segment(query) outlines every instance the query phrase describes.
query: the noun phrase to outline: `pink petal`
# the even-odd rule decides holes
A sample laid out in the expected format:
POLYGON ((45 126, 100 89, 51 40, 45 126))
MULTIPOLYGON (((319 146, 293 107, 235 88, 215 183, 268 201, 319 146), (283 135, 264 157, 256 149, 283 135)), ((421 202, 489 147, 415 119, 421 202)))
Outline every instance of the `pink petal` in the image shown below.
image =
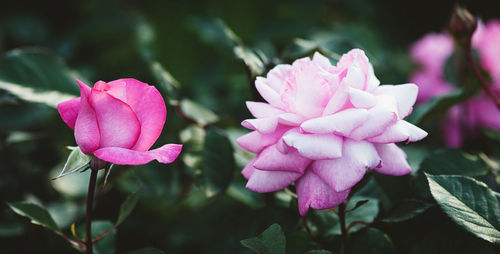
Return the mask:
POLYGON ((284 142, 289 146, 296 148, 300 155, 313 160, 317 160, 332 159, 342 156, 342 148, 343 138, 334 134, 303 134, 296 131, 288 131, 283 137, 284 142))
POLYGON ((292 68, 292 66, 287 64, 278 64, 273 68, 269 71, 266 77, 266 84, 275 91, 279 92, 283 90, 286 86, 286 79, 290 74, 290 72, 292 68))
POLYGON ((317 160, 312 163, 311 167, 315 174, 319 176, 331 187, 336 191, 343 191, 351 188, 362 179, 367 168, 375 168, 379 165, 381 160, 375 148, 371 143, 364 141, 356 141, 348 139, 344 140, 343 154, 341 158, 330 160, 317 160))
POLYGON ((267 171, 255 169, 247 183, 246 188, 247 188, 255 192, 263 193, 277 191, 283 189, 292 183, 300 177, 303 173, 276 171, 267 171))
POLYGON ((277 148, 275 144, 271 146, 267 147, 258 155, 256 160, 253 166, 259 170, 282 171, 289 171, 303 173, 306 167, 307 167, 311 160, 300 156, 298 152, 294 150, 290 150, 287 154, 281 153, 277 148))
POLYGON ((145 164, 153 160, 157 160, 161 163, 171 163, 177 158, 180 153, 182 149, 182 145, 174 144, 166 144, 159 148, 152 150, 144 152, 123 148, 117 147, 107 147, 101 148, 94 152, 94 155, 102 160, 121 165, 140 165, 145 164))
POLYGON ((301 127, 304 131, 314 133, 338 133, 347 136, 356 128, 362 124, 368 117, 368 113, 366 109, 361 109, 351 108, 339 112, 332 115, 313 119, 306 121, 301 124, 301 127))
POLYGON ((382 166, 374 169, 378 172, 383 174, 392 175, 398 176, 408 174, 412 171, 406 159, 406 155, 404 151, 399 148, 398 146, 393 143, 388 144, 375 144, 376 149, 382 161, 382 166))
POLYGON ((110 94, 113 90, 114 85, 119 86, 124 83, 126 84, 126 99, 125 103, 129 105, 139 120, 141 130, 140 131, 140 136, 132 149, 139 151, 146 151, 156 142, 162 131, 166 118, 166 108, 165 103, 160 93, 155 87, 139 81, 138 80, 127 78, 129 79, 119 79, 108 83, 112 86, 110 94))
POLYGON ((399 116, 401 119, 405 117, 410 114, 415 103, 417 98, 419 88, 415 84, 407 83, 409 84, 395 85, 386 85, 380 86, 375 90, 375 94, 389 94, 395 97, 397 102, 399 116))
POLYGON ((253 116, 257 118, 263 118, 270 117, 285 113, 285 112, 270 105, 271 104, 261 102, 257 102, 247 101, 246 103, 247 107, 253 116))
POLYGON ((412 142, 420 140, 427 136, 427 132, 412 124, 404 120, 400 120, 395 123, 391 125, 381 134, 371 138, 367 141, 378 143, 391 143, 404 141, 408 142, 412 142))
POLYGON ((74 125, 74 131, 75 139, 82 152, 86 154, 90 154, 94 152, 99 146, 100 142, 100 133, 98 124, 96 114, 94 110, 87 100, 90 95, 90 88, 81 81, 77 80, 78 85, 79 83, 81 96, 79 112, 74 125))
MULTIPOLYGON (((500 110, 496 106, 492 99, 485 95, 481 95, 483 96, 479 96, 473 100, 471 100, 469 108, 471 112, 474 112, 474 117, 479 125, 490 128, 496 130, 500 130, 500 110)), ((454 118, 461 118, 458 115, 454 118)), ((470 123, 471 126, 474 123, 470 123)))
POLYGON ((242 136, 237 139, 236 141, 239 146, 248 151, 254 153, 259 153, 263 149, 268 146, 274 144, 279 140, 286 129, 284 128, 280 128, 277 131, 269 134, 262 134, 257 131, 253 131, 242 136))
POLYGON ((253 165, 256 159, 256 157, 254 157, 244 168, 241 173, 242 173, 243 176, 248 180, 250 177, 257 169, 255 169, 253 165))
POLYGON ((275 131, 278 125, 278 118, 276 117, 269 117, 265 118, 251 119, 244 120, 241 125, 249 129, 256 130, 261 133, 264 134, 269 134, 275 131))
POLYGON ((344 191, 338 192, 335 191, 326 184, 323 180, 310 170, 308 170, 305 175, 300 178, 296 183, 296 189, 298 200, 299 212, 301 216, 305 216, 309 208, 310 207, 314 209, 323 209, 332 208, 342 203, 347 197, 350 191, 349 189, 344 191))
POLYGON ((397 115, 394 111, 387 108, 380 104, 379 104, 374 107, 368 110, 368 117, 364 123, 353 131, 348 137, 357 140, 361 140, 379 135, 381 133, 391 124, 395 123, 397 119, 397 115))
POLYGON ((57 109, 61 117, 66 124, 72 129, 74 129, 80 106, 80 99, 79 97, 57 104, 57 109))
POLYGON ((345 83, 341 83, 325 107, 323 112, 322 114, 323 116, 327 116, 336 113, 343 108, 343 107, 346 103, 348 96, 348 87, 345 83))
POLYGON ((377 102, 376 98, 372 94, 362 90, 353 88, 349 88, 348 90, 350 102, 357 108, 369 108, 373 107, 376 103, 377 102))
POLYGON ((365 89, 365 84, 366 78, 358 59, 354 59, 354 60, 349 67, 346 76, 342 81, 344 83, 349 87, 360 89, 365 89))
POLYGON ((132 148, 138 139, 140 133, 141 127, 137 118, 130 106, 116 98, 108 94, 104 91, 100 91, 94 88, 92 89, 89 101, 92 106, 95 110, 101 136, 100 147, 115 147, 132 148))
POLYGON ((284 125, 293 126, 300 126, 300 125, 306 118, 297 114, 289 113, 285 113, 278 116, 278 122, 284 125))
POLYGON ((265 83, 265 79, 261 77, 257 77, 255 83, 256 88, 262 97, 269 103, 273 106, 277 108, 284 108, 284 106, 281 100, 281 98, 279 94, 265 83))

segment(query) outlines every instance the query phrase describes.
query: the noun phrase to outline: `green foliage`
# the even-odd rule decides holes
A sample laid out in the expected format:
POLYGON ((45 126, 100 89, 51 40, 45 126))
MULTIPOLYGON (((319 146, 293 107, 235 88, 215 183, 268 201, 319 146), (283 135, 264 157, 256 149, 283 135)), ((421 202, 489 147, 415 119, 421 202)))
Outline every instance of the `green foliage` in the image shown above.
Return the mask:
POLYGON ((346 253, 357 254, 355 253, 378 254, 393 254, 398 253, 390 238, 383 232, 375 228, 368 227, 352 235, 348 240, 347 249, 346 253))
POLYGON ((285 250, 286 242, 285 236, 280 225, 276 224, 273 224, 258 236, 253 238, 246 239, 241 241, 241 244, 259 254, 286 254, 285 250))
POLYGON ((455 222, 474 234, 479 237, 493 243, 500 243, 500 194, 492 191, 485 184, 468 177, 458 176, 438 176, 426 175, 428 180, 432 195, 440 206, 455 222))
MULTIPOLYGON (((79 173, 89 159, 76 149, 68 157, 64 147, 75 143, 73 133, 61 120, 56 111, 59 102, 79 95, 76 77, 90 85, 96 81, 132 77, 156 86, 166 101, 168 113, 165 127, 155 146, 167 143, 181 143, 185 145, 178 161, 168 165, 155 162, 139 166, 115 166, 110 174, 100 172, 94 209, 93 236, 105 232, 110 233, 95 244, 95 253, 182 253, 264 253, 317 254, 340 253, 340 226, 337 214, 330 210, 310 211, 306 217, 299 217, 293 184, 285 191, 263 194, 250 191, 240 171, 254 156, 240 148, 234 140, 247 132, 239 123, 251 115, 243 102, 261 100, 254 87, 255 78, 266 74, 272 67, 320 52, 335 62, 352 47, 365 50, 382 84, 408 83, 409 74, 418 67, 409 59, 407 50, 415 39, 428 32, 441 30, 453 6, 447 3, 423 2, 404 4, 408 11, 400 12, 401 1, 390 0, 387 4, 374 4, 368 0, 322 2, 318 1, 225 1, 207 4, 200 3, 92 1, 87 2, 61 1, 56 8, 48 9, 41 3, 23 0, 2 6, 0 48, 4 54, 0 62, 0 195, 12 208, 0 210, 0 245, 5 253, 77 253, 62 233, 69 235, 71 225, 77 225, 77 236, 84 238, 85 197, 87 192, 89 171, 79 173), (16 214, 21 215, 51 230, 41 230, 16 214), (43 203, 47 210, 37 205, 43 203)), ((498 253, 498 218, 498 164, 498 133, 492 130, 479 133, 460 149, 442 149, 439 120, 450 108, 467 100, 479 92, 476 80, 462 67, 456 54, 447 60, 443 73, 446 80, 459 84, 454 92, 415 106, 409 118, 430 134, 422 143, 403 146, 414 173, 404 176, 369 175, 352 192, 346 214, 349 231, 345 253, 488 253, 498 253)), ((476 1, 470 5, 486 22, 499 8, 498 3, 476 1)))
POLYGON ((412 199, 408 199, 410 200, 405 200, 395 205, 395 207, 386 214, 381 220, 382 222, 386 222, 390 223, 399 222, 405 221, 413 218, 419 215, 429 209, 432 205, 423 201, 412 199))
POLYGON ((56 178, 62 177, 83 170, 87 169, 89 166, 90 161, 91 157, 81 152, 80 148, 77 145, 76 147, 68 146, 67 148, 71 151, 65 164, 62 170, 56 178))
POLYGON ((47 210, 43 208, 38 205, 32 203, 22 202, 15 202, 11 203, 8 203, 8 206, 16 213, 22 216, 29 218, 33 224, 36 224, 47 228, 55 232, 59 232, 59 229, 53 218, 51 216, 47 211, 47 210))
POLYGON ((158 249, 149 247, 145 247, 147 248, 144 248, 130 252, 127 253, 130 254, 161 254, 166 253, 158 249))
POLYGON ((118 225, 122 223, 130 214, 137 204, 140 199, 142 193, 142 189, 139 189, 139 190, 134 193, 133 193, 127 197, 120 207, 119 215, 115 225, 118 225))

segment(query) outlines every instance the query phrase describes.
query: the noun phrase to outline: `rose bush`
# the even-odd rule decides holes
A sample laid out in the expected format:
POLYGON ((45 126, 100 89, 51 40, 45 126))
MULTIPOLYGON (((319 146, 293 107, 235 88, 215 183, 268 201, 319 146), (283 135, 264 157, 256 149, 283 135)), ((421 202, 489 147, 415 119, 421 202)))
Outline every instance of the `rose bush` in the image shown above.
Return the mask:
MULTIPOLYGON (((452 36, 446 33, 431 33, 426 35, 419 40, 411 47, 410 52, 411 58, 420 65, 419 69, 411 75, 410 80, 419 86, 420 92, 417 99, 417 103, 424 103, 433 97, 444 95, 454 90, 458 84, 454 84, 445 77, 444 69, 448 60, 452 55, 454 50, 454 46, 452 36)), ((478 95, 462 103, 451 108, 443 124, 444 136, 447 145, 451 147, 457 147, 462 144, 464 137, 476 131, 478 127, 486 127, 500 132, 500 111, 496 106, 493 100, 484 92, 480 92, 478 95)), ((478 27, 472 37, 472 46, 478 53, 480 67, 488 73, 492 82, 493 90, 498 93, 500 92, 500 49, 498 45, 500 42, 500 21, 496 20, 492 20, 486 24, 479 23, 478 27)))
POLYGON ((241 172, 248 180, 246 187, 256 192, 270 192, 280 190, 295 182, 300 214, 305 215, 309 208, 322 209, 333 207, 343 202, 349 194, 351 188, 362 179, 367 169, 373 169, 381 174, 402 175, 409 173, 411 169, 406 160, 406 154, 393 143, 403 141, 412 142, 424 138, 428 133, 402 119, 410 114, 417 97, 418 87, 413 84, 379 86, 379 81, 374 74, 373 68, 364 52, 359 49, 354 49, 342 56, 337 65, 333 66, 325 56, 315 52, 313 59, 305 58, 294 61, 292 65, 278 65, 269 72, 266 78, 258 77, 255 83, 257 90, 267 102, 247 102, 247 107, 255 118, 243 121, 242 125, 254 131, 239 138, 237 142, 242 148, 257 155, 241 172))
POLYGON ((133 79, 119 79, 108 83, 101 81, 96 82, 93 88, 89 88, 86 84, 78 80, 81 97, 69 100, 59 104, 57 108, 61 117, 68 126, 74 130, 75 139, 82 152, 86 154, 92 154, 98 158, 108 162, 124 165, 137 165, 147 163, 154 159, 162 163, 171 163, 176 159, 182 149, 182 145, 174 144, 168 144, 156 149, 149 150, 161 133, 166 117, 166 109, 164 101, 157 88, 133 79))

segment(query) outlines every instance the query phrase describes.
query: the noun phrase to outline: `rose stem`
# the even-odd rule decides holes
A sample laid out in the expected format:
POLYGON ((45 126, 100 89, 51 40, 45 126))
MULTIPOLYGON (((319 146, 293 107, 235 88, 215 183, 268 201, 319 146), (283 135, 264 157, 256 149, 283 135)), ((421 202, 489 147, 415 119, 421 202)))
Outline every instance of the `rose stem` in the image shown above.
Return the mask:
POLYGON ((487 93, 493 100, 498 108, 500 109, 500 100, 497 95, 493 90, 488 84, 483 76, 480 71, 474 60, 472 53, 471 47, 469 46, 467 47, 466 48, 466 56, 467 60, 473 71, 483 88, 487 93))
POLYGON ((345 213, 346 205, 344 202, 339 205, 338 214, 339 219, 340 223, 341 230, 341 234, 340 253, 343 254, 344 254, 345 244, 346 244, 347 232, 345 218, 345 213))
POLYGON ((94 196, 98 170, 96 169, 91 169, 91 173, 89 181, 89 185, 88 190, 86 208, 86 253, 89 254, 93 254, 91 227, 92 215, 92 211, 94 196))

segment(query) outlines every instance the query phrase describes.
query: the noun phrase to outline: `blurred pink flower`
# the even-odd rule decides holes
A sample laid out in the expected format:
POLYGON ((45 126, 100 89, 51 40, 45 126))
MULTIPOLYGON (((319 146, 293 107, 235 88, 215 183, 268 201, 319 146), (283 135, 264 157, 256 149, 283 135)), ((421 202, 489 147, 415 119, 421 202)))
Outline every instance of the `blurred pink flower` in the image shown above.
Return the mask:
MULTIPOLYGON (((449 34, 445 33, 440 34, 432 33, 426 35, 415 43, 410 50, 410 54, 413 60, 420 65, 420 69, 411 75, 410 80, 419 86, 420 91, 417 100, 418 103, 423 103, 434 97, 443 95, 448 93, 455 89, 456 84, 452 84, 447 81, 444 74, 444 70, 447 59, 451 56, 454 50, 453 40, 449 34)), ((446 143, 449 147, 457 147, 461 145, 465 136, 474 132, 477 127, 487 127, 495 130, 500 131, 500 110, 497 109, 492 99, 485 92, 480 92, 477 96, 451 108, 446 117, 443 127, 446 143)), ((485 25, 480 22, 472 38, 472 46, 479 54, 479 63, 482 69, 489 73, 493 86, 493 90, 500 92, 500 41, 500 21, 494 20, 485 25)))
POLYGON ((168 144, 156 149, 149 150, 161 133, 166 117, 166 109, 164 101, 157 88, 133 79, 120 79, 107 83, 100 81, 96 82, 93 88, 90 88, 78 79, 81 97, 63 102, 58 105, 58 110, 63 120, 70 128, 74 129, 75 139, 82 152, 86 154, 91 154, 107 162, 124 165, 136 165, 145 164, 155 159, 162 163, 171 163, 176 159, 182 149, 182 145, 168 144))
POLYGON ((237 139, 237 143, 244 149, 257 155, 241 172, 248 180, 246 187, 256 192, 270 192, 280 190, 295 182, 300 214, 305 215, 309 208, 318 209, 332 208, 345 200, 351 188, 362 179, 367 169, 373 169, 381 174, 402 175, 409 173, 411 169, 406 160, 406 154, 393 143, 403 141, 410 142, 419 140, 427 136, 426 132, 402 119, 411 113, 413 105, 417 97, 418 87, 413 84, 379 86, 379 80, 375 77, 372 66, 362 50, 354 49, 342 56, 336 67, 332 65, 327 58, 316 52, 312 60, 308 58, 298 59, 291 65, 278 65, 269 72, 266 78, 258 77, 255 83, 256 88, 267 102, 247 102, 247 106, 255 119, 243 120, 242 125, 247 128, 255 130, 237 139))

